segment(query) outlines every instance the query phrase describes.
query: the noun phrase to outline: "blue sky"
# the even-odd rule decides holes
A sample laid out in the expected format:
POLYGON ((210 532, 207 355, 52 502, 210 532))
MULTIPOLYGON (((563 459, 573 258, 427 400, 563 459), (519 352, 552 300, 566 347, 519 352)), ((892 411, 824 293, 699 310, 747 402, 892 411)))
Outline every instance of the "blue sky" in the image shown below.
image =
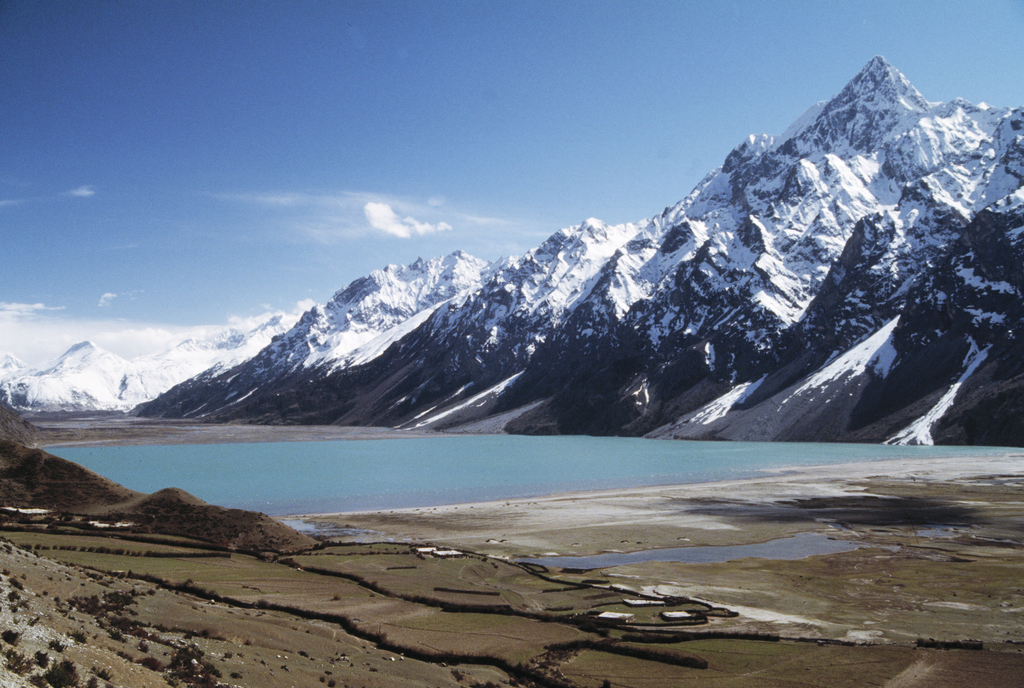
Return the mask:
POLYGON ((960 98, 1000 106, 1024 105, 1024 2, 641 2, 277 1, 50 2, 6 0, 0 4, 0 224, 4 259, 0 278, 0 349, 37 364, 86 337, 126 357, 165 347, 183 335, 325 300, 353 279, 383 266, 463 249, 484 259, 523 253, 560 228, 594 216, 610 223, 642 220, 679 201, 749 133, 780 133, 811 104, 835 95, 876 53, 886 56, 931 101, 960 98))

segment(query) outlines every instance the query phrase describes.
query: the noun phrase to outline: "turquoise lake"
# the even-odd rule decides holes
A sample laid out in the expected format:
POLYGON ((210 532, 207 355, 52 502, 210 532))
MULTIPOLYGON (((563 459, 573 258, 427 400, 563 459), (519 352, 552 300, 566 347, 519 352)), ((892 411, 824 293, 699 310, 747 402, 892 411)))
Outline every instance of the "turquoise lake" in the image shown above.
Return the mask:
POLYGON ((1004 455, 1006 448, 902 447, 871 445, 661 441, 625 438, 506 436, 502 435, 343 441, 96 447, 53 447, 49 451, 93 470, 129 488, 147 493, 168 487, 179 487, 210 503, 278 515, 413 507, 536 496, 560 492, 703 482, 756 477, 766 470, 792 466, 834 464, 913 457, 1004 455))

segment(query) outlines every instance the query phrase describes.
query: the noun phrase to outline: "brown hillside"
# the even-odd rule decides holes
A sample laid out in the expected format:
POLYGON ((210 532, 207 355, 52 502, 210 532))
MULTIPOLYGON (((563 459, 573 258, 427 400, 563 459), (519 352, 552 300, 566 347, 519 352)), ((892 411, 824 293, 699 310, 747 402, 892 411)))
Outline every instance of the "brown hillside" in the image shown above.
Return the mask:
POLYGON ((175 488, 166 488, 150 495, 142 495, 113 506, 106 512, 107 516, 136 523, 141 528, 151 531, 185 536, 235 548, 254 550, 294 551, 312 546, 316 542, 262 513, 221 507, 209 504, 182 490, 175 488))
POLYGON ((0 401, 0 440, 10 440, 31 446, 38 440, 38 429, 0 401))
POLYGON ((40 449, 33 449, 12 441, 1 440, 0 445, 0 505, 24 508, 42 508, 60 512, 88 513, 122 502, 140 494, 126 488, 79 465, 48 453, 40 449))
POLYGON ((0 506, 47 509, 57 512, 110 518, 135 523, 137 531, 185 536, 221 545, 250 550, 294 551, 314 545, 314 541, 264 514, 211 505, 180 489, 166 488, 150 495, 130 490, 79 465, 39 449, 32 449, 11 441, 0 441, 0 506))

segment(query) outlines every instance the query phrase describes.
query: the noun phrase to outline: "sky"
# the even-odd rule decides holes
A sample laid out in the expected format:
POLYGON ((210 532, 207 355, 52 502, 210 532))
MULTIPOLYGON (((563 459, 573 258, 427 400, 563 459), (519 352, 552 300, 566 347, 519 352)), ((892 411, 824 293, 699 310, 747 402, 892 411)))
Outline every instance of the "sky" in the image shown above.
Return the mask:
POLYGON ((594 217, 610 223, 641 221, 680 201, 750 133, 779 134, 810 105, 835 95, 876 53, 884 56, 932 102, 959 97, 996 106, 1024 106, 1024 0, 893 2, 705 2, 504 0, 242 1, 0 0, 0 349, 36 366, 86 338, 125 357, 153 353, 227 325, 246 326, 268 312, 300 312, 375 269, 462 250, 487 260, 522 254, 559 229, 594 217))

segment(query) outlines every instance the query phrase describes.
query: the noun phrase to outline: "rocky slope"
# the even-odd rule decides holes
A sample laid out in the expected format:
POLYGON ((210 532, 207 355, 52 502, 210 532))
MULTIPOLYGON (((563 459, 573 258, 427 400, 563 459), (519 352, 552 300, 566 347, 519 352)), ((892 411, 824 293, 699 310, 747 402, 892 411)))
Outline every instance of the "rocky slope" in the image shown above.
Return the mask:
POLYGON ((12 410, 0 402, 0 440, 11 440, 26 445, 32 445, 37 441, 38 431, 34 426, 12 410))
MULTIPOLYGON (((218 375, 178 387, 139 409, 142 414, 269 422, 341 423, 443 428, 497 416, 509 432, 651 435, 660 437, 1024 444, 1018 417, 1021 381, 1014 332, 1020 320, 1021 185, 1024 178, 1024 111, 957 101, 930 103, 891 64, 876 56, 835 97, 813 106, 780 136, 749 136, 679 204, 646 221, 610 227, 594 219, 561 231, 526 255, 481 268, 477 284, 471 279, 405 318, 361 356, 333 355, 317 348, 335 336, 294 329, 252 361, 218 375)), ((317 310, 302 319, 320 322, 317 310)))

